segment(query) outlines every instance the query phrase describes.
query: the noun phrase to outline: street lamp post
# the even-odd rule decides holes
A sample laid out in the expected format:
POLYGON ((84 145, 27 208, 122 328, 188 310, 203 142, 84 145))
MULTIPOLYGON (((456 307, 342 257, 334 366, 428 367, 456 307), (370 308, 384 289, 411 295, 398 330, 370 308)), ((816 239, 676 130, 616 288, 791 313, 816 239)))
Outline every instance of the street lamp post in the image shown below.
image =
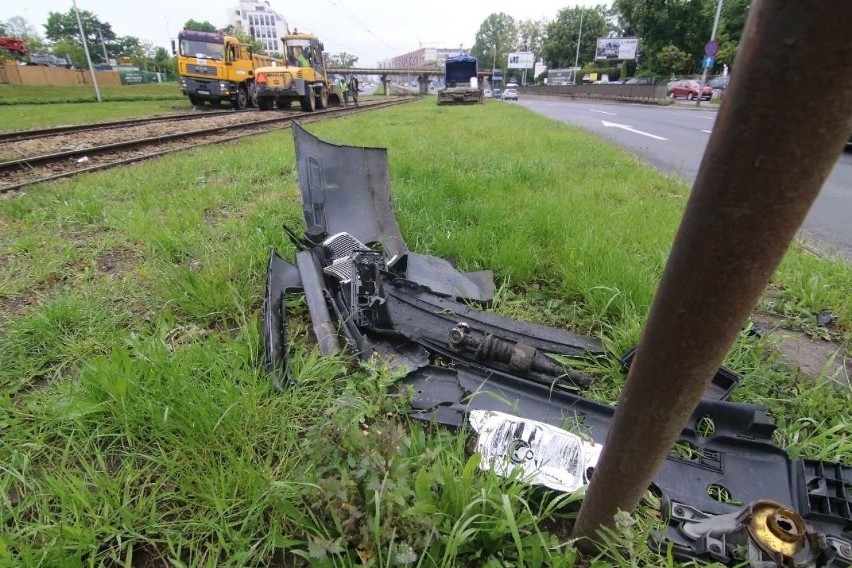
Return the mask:
POLYGON ((491 75, 492 87, 494 83, 495 72, 496 68, 497 46, 497 41, 495 38, 494 55, 493 54, 492 73, 491 75))
MULTIPOLYGON (((723 2, 723 0, 718 0, 716 13, 711 35, 710 42, 715 41, 719 23, 723 2)), ((706 66, 702 65, 703 69, 702 78, 698 95, 696 99, 696 106, 700 106, 700 103, 704 87, 707 81, 708 69, 706 66)))
POLYGON ((573 84, 575 85, 577 84, 576 77, 579 57, 580 43, 582 36, 582 32, 583 18, 584 12, 582 8, 580 8, 580 21, 576 52, 575 54, 574 77, 573 84))
POLYGON ((76 0, 73 0, 73 6, 76 16, 85 54, 92 79, 97 101, 97 102, 101 103, 101 97, 98 85, 97 80, 88 48, 87 42, 79 11, 76 4, 76 0))

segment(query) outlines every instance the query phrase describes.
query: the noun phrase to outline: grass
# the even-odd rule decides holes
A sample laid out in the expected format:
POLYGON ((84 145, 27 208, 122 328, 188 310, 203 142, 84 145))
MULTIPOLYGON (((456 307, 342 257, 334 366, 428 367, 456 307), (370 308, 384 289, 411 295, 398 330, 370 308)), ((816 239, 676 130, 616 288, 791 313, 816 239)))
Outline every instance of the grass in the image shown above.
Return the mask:
MULTIPOLYGON (((458 566, 656 566, 676 564, 665 551, 659 556, 643 544, 657 521, 643 511, 621 520, 601 557, 580 559, 568 539, 579 495, 558 495, 480 471, 477 456, 467 454, 466 435, 407 421, 407 394, 392 389, 396 377, 381 366, 359 367, 349 357, 321 358, 314 348, 304 302, 292 301, 292 365, 299 386, 281 394, 273 390, 263 368, 258 321, 269 245, 291 258, 294 252, 280 228, 282 222, 299 227, 301 215, 291 133, 284 131, 35 188, 0 202, 0 486, 0 565, 247 566, 289 565, 458 566)), ((413 250, 454 258, 462 270, 493 268, 501 288, 494 308, 503 314, 602 336, 611 353, 588 370, 600 379, 593 397, 613 402, 623 381, 616 357, 638 339, 689 189, 594 137, 510 105, 439 107, 429 100, 309 126, 312 131, 337 143, 389 146, 394 205, 406 240, 413 250)), ((746 377, 736 399, 765 404, 779 425, 778 442, 793 454, 852 463, 848 395, 821 381, 797 375, 768 354, 766 341, 742 334, 727 363, 746 377)), ((852 273, 846 264, 817 258, 793 246, 773 281, 773 308, 803 318, 814 309, 832 308, 847 346, 852 325, 848 294, 852 273)))
MULTIPOLYGON (((96 102, 93 86, 89 85, 71 86, 45 85, 17 85, 5 84, 0 86, 0 105, 73 103, 96 102)), ((184 98, 177 83, 156 83, 150 84, 111 86, 100 86, 102 101, 107 102, 173 100, 184 98)))
POLYGON ((99 104, 77 103, 59 103, 47 105, 10 105, 0 106, 0 131, 49 127, 64 125, 100 122, 175 112, 189 112, 192 107, 186 100, 164 100, 162 101, 140 101, 106 102, 99 104))

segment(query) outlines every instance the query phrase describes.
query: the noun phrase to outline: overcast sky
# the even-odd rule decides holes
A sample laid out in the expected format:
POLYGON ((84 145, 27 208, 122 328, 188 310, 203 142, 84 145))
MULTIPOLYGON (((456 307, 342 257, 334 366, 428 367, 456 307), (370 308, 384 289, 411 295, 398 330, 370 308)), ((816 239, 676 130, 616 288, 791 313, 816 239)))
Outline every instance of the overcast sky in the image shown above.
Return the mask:
MULTIPOLYGON (((421 46, 442 47, 471 46, 480 24, 491 12, 504 12, 518 19, 553 19, 560 8, 576 5, 595 5, 606 0, 535 0, 531 1, 505 0, 423 0, 416 2, 385 0, 310 0, 298 2, 270 0, 272 8, 283 15, 289 25, 318 35, 329 52, 347 51, 359 57, 358 65, 371 65, 385 58, 414 50, 421 46)), ((227 26, 229 11, 235 9, 239 2, 228 0, 150 0, 132 3, 120 0, 77 0, 78 7, 93 12, 103 21, 109 22, 116 34, 136 36, 167 48, 169 37, 174 37, 187 19, 207 20, 218 27, 227 26)), ((72 5, 71 0, 41 0, 23 1, 8 0, 0 3, 0 21, 15 16, 23 16, 43 34, 43 26, 50 11, 66 12, 72 5)))

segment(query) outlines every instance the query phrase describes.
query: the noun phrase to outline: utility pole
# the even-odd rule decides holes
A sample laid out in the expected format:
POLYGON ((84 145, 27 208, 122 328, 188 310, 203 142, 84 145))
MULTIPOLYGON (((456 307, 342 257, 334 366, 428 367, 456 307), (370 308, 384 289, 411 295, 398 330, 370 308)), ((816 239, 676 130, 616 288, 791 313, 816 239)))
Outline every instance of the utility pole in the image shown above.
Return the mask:
POLYGON ((494 53, 493 58, 492 69, 492 73, 491 77, 492 81, 492 86, 493 86, 495 74, 496 67, 497 47, 497 39, 495 39, 494 53))
POLYGON ((104 62, 105 64, 109 64, 109 59, 107 51, 105 45, 102 33, 102 31, 99 27, 98 32, 103 52, 104 62))
POLYGON ((852 10, 848 0, 754 0, 751 6, 738 54, 737 77, 726 96, 736 103, 721 106, 649 315, 573 531, 580 547, 596 550, 601 527, 613 528, 618 510, 632 513, 646 492, 762 294, 833 167, 849 135, 848 117, 852 116, 852 74, 848 72, 852 44, 837 41, 847 33, 852 10), (822 77, 832 77, 832 90, 812 88, 822 77), (807 144, 790 143, 807 139, 807 144))
MULTIPOLYGON (((715 41, 719 23, 723 2, 723 0, 718 0, 716 13, 711 35, 710 41, 715 41)), ((707 81, 708 69, 707 67, 702 65, 703 69, 702 78, 698 95, 696 99, 696 106, 700 106, 700 103, 704 87, 707 81)))
POLYGON ((573 84, 575 85, 577 84, 576 77, 579 57, 580 43, 582 37, 582 33, 583 17, 584 13, 583 8, 580 8, 580 21, 578 38, 577 43, 577 47, 575 55, 574 76, 573 84))
POLYGON ((95 72, 88 48, 86 37, 78 8, 76 4, 76 0, 72 0, 75 13, 85 54, 90 72, 96 96, 97 102, 102 102, 95 72))

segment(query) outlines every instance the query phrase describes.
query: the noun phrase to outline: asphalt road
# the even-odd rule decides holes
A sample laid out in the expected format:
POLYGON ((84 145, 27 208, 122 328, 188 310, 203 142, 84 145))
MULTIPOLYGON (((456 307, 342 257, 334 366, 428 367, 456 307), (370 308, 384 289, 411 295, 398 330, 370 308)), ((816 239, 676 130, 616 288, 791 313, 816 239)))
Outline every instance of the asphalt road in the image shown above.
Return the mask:
MULTIPOLYGON (((525 98, 516 103, 548 117, 578 126, 602 136, 628 149, 650 164, 665 172, 679 176, 692 184, 695 178, 716 117, 716 111, 673 107, 661 107, 630 104, 589 103, 541 98, 525 98)), ((847 259, 852 260, 852 152, 843 152, 804 222, 804 232, 807 238, 845 255, 847 259)))

